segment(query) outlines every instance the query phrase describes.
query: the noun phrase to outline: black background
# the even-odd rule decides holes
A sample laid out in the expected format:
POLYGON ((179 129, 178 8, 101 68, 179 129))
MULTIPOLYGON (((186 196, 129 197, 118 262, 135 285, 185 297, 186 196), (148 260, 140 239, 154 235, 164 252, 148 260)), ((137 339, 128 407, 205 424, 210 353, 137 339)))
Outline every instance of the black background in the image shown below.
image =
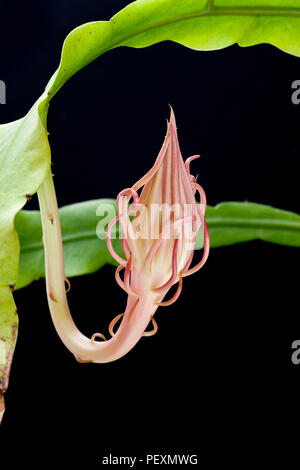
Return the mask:
MULTIPOLYGON (((72 463, 83 459, 95 469, 106 454, 143 456, 146 452, 198 453, 201 461, 207 455, 210 463, 204 468, 214 468, 215 459, 240 465, 251 457, 256 462, 277 458, 282 451, 282 437, 287 435, 290 447, 285 455, 294 450, 292 424, 298 420, 300 366, 291 363, 292 341, 300 338, 298 279, 299 251, 295 249, 257 241, 213 250, 205 267, 197 274, 186 279, 181 297, 175 304, 157 312, 158 334, 152 338, 145 338, 124 358, 114 363, 102 365, 78 364, 62 344, 54 331, 47 308, 44 284, 41 280, 15 294, 20 320, 19 336, 6 400, 7 410, 0 432, 1 458, 7 458, 17 464, 72 463), (244 451, 240 461, 237 450, 244 451)), ((192 165, 206 191, 209 204, 232 200, 247 200, 299 212, 299 139, 300 107, 291 103, 291 83, 300 77, 300 60, 267 45, 243 49, 236 46, 214 52, 197 52, 169 42, 139 50, 123 48, 107 53, 72 78, 51 102, 48 125, 59 205, 100 197, 115 197, 120 190, 131 185, 151 167, 163 140, 170 103, 175 109, 183 157, 200 152, 203 157, 192 165)), ((0 106, 0 123, 21 118, 38 97, 58 64, 62 42, 69 31, 84 22, 108 18, 130 2, 109 0, 38 1, 19 4, 1 0, 1 47, 0 78, 7 84, 7 104, 0 106)), ((98 273, 73 280, 69 298, 76 323, 86 335, 105 330, 110 320, 125 307, 126 297, 114 282, 113 267, 107 266, 98 273)), ((25 209, 37 208, 33 199, 25 209)))

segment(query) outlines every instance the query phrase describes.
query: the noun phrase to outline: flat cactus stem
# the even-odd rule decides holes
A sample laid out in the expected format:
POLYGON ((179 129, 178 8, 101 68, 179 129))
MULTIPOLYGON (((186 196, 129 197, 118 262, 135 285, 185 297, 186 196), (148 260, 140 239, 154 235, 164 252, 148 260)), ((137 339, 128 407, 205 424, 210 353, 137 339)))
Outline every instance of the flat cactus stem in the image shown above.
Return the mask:
POLYGON ((18 324, 18 318, 14 303, 9 286, 0 286, 0 292, 1 304, 4 308, 0 313, 0 423, 1 423, 5 410, 5 406, 4 395, 8 388, 10 371, 17 338, 18 324), (12 316, 11 312, 14 312, 12 316))

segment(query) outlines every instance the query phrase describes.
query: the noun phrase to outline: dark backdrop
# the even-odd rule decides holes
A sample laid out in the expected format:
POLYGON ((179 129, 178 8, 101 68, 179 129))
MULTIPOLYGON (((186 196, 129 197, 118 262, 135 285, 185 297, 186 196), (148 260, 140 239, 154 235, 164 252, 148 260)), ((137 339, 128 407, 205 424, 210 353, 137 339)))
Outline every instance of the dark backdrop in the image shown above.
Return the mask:
MULTIPOLYGON (((300 338, 298 299, 299 250, 257 241, 213 250, 205 267, 197 274, 185 280, 182 296, 174 305, 156 312, 160 331, 152 338, 145 338, 123 359, 107 365, 78 364, 60 342, 50 321, 42 279, 15 294, 20 320, 20 331, 6 400, 7 410, 1 429, 1 458, 6 457, 18 464, 72 463, 83 458, 94 467, 106 454, 143 456, 147 452, 197 453, 202 461, 207 454, 212 469, 217 456, 225 462, 238 461, 236 450, 242 448, 245 460, 252 456, 256 462, 261 448, 267 462, 281 451, 282 432, 292 438, 290 424, 298 419, 300 366, 291 363, 291 341, 300 338), (271 436, 271 446, 265 442, 271 436)), ((131 185, 151 167, 164 137, 170 103, 175 110, 183 156, 200 152, 203 157, 192 165, 206 191, 209 204, 232 200, 247 200, 299 212, 299 137, 300 107, 291 103, 291 82, 300 78, 300 60, 267 45, 244 49, 236 46, 213 52, 198 52, 168 42, 139 50, 123 48, 107 53, 71 79, 51 102, 48 122, 59 205, 101 197, 115 197, 120 190, 131 185)), ((69 31, 84 22, 109 18, 129 2, 113 0, 34 1, 21 4, 1 0, 1 49, 0 78, 7 84, 7 105, 0 105, 0 123, 22 117, 38 97, 58 64, 62 42, 69 31)), ((124 309, 126 297, 114 282, 113 268, 108 266, 95 274, 72 280, 70 303, 78 326, 88 335, 105 329, 111 318, 124 309)), ((33 199, 25 209, 37 208, 33 199)))

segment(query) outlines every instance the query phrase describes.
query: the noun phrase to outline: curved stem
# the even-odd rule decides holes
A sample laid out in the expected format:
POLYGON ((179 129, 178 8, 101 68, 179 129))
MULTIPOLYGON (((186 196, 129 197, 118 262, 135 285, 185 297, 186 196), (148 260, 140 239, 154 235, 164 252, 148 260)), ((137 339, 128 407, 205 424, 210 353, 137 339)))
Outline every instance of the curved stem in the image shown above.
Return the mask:
POLYGON ((5 412, 5 406, 4 395, 4 391, 3 393, 1 389, 0 391, 0 424, 1 424, 3 416, 5 412))
MULTIPOLYGON (((145 294, 139 298, 129 295, 125 312, 120 326, 114 337, 108 341, 100 342, 93 342, 79 331, 73 321, 67 301, 65 289, 65 273, 61 231, 55 190, 51 174, 49 174, 44 181, 38 192, 42 221, 45 256, 46 280, 48 302, 53 322, 57 332, 65 345, 78 359, 101 363, 113 361, 125 355, 139 341, 157 308, 150 293, 145 288, 145 294)), ((88 308, 88 293, 87 296, 86 294, 88 308)))

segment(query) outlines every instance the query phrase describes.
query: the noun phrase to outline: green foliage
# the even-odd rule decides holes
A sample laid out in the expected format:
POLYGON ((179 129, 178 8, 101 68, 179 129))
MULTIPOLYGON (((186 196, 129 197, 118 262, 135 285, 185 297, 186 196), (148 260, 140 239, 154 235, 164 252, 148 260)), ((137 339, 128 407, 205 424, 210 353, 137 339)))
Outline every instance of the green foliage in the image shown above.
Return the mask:
MULTIPOLYGON (((66 274, 69 277, 87 274, 99 270, 104 264, 109 263, 114 264, 114 261, 107 249, 105 234, 100 240, 96 233, 97 226, 109 208, 113 208, 111 215, 107 220, 111 220, 114 216, 116 211, 115 206, 115 201, 111 199, 102 199, 79 203, 63 207, 59 211, 60 215, 63 240, 66 274)), ((44 276, 45 269, 44 262, 44 252, 42 238, 42 232, 41 219, 39 211, 22 211, 17 214, 15 221, 16 229, 18 233, 21 246, 21 250, 18 282, 16 288, 24 287, 29 284, 34 280, 44 276)), ((120 253, 122 252, 120 240, 116 237, 113 241, 113 245, 115 250, 120 253)))
POLYGON ((211 247, 218 247, 257 239, 288 246, 300 247, 300 215, 291 212, 278 209, 269 206, 252 203, 226 202, 213 207, 208 207, 206 215, 211 241, 211 247))
POLYGON ((38 113, 38 103, 29 112, 26 117, 15 122, 0 126, 0 339, 0 391, 6 388, 8 381, 8 375, 14 347, 16 342, 17 332, 17 314, 12 295, 13 288, 16 283, 18 274, 19 248, 19 241, 14 225, 15 214, 23 207, 29 195, 35 192, 45 175, 50 163, 50 151, 46 131, 40 120, 38 113))

